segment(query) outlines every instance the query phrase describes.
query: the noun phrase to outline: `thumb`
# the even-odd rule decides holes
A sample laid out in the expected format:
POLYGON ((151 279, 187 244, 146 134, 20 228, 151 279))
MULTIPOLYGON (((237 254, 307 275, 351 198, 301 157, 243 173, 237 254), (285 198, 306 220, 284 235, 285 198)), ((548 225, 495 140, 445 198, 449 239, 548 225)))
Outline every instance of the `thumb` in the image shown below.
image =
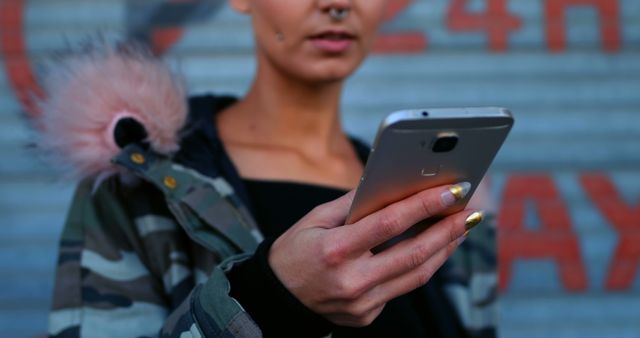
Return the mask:
POLYGON ((352 203, 355 193, 355 189, 332 201, 320 205, 313 209, 304 219, 308 219, 315 227, 332 228, 344 225, 352 203))

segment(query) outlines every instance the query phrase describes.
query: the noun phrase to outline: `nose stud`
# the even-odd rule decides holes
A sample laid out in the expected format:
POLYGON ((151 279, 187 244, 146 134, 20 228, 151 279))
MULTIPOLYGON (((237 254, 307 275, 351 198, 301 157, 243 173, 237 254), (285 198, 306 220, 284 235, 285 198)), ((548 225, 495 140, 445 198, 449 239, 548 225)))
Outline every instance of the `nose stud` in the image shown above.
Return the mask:
POLYGON ((330 16, 332 20, 337 22, 342 21, 347 17, 349 13, 349 9, 347 8, 339 8, 333 7, 329 9, 329 16, 330 16))

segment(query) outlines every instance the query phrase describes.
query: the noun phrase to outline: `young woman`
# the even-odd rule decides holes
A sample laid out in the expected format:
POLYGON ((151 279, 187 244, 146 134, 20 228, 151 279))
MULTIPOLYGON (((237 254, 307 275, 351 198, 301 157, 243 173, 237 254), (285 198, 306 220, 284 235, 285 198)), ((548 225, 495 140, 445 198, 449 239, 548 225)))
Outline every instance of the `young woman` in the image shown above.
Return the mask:
MULTIPOLYGON (((450 337, 493 334, 492 326, 468 327, 464 312, 445 295, 445 281, 436 273, 483 215, 469 209, 448 217, 417 236, 375 255, 370 250, 463 197, 468 187, 464 183, 428 189, 346 226, 344 222, 367 155, 367 147, 343 133, 338 112, 344 80, 358 67, 369 52, 389 2, 384 0, 230 0, 231 7, 251 17, 256 41, 257 74, 247 95, 240 99, 210 95, 190 98, 188 132, 180 142, 180 151, 171 159, 156 155, 152 149, 136 142, 125 144, 113 163, 137 175, 138 182, 125 184, 116 174, 101 182, 89 177, 79 185, 62 238, 54 303, 50 318, 51 337, 117 337, 140 336, 183 337, 261 336, 282 337, 450 337)), ((462 286, 469 277, 459 270, 451 275, 462 286)))

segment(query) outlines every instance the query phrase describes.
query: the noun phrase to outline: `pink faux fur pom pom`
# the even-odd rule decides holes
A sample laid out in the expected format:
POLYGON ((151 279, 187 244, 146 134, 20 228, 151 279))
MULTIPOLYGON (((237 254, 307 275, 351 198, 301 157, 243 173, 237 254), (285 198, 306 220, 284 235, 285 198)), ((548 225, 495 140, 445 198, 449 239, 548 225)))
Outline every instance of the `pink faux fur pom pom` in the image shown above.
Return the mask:
POLYGON ((132 118, 144 126, 147 136, 146 141, 154 151, 167 155, 178 150, 178 133, 186 122, 187 104, 183 83, 164 63, 142 47, 129 45, 112 46, 104 41, 91 43, 81 51, 71 53, 53 62, 43 80, 46 97, 39 102, 40 115, 35 122, 40 131, 39 147, 45 151, 45 155, 64 167, 69 177, 79 179, 91 176, 104 176, 118 172, 110 160, 121 151, 114 138, 114 128, 121 118, 132 118))

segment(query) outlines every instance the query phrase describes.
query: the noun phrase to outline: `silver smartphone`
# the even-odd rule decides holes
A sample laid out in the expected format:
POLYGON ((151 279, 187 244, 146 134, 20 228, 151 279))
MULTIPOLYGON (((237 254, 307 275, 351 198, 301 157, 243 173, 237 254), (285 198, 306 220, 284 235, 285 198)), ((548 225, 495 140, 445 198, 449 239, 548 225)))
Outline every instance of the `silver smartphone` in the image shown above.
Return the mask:
POLYGON ((422 190, 440 185, 456 183, 465 181, 471 183, 471 189, 464 199, 460 200, 437 218, 463 210, 489 167, 508 134, 514 122, 513 117, 508 109, 496 107, 479 107, 477 108, 448 108, 405 110, 392 113, 382 121, 353 201, 347 220, 347 224, 353 223, 367 215, 379 210, 392 203, 401 200, 422 190))

